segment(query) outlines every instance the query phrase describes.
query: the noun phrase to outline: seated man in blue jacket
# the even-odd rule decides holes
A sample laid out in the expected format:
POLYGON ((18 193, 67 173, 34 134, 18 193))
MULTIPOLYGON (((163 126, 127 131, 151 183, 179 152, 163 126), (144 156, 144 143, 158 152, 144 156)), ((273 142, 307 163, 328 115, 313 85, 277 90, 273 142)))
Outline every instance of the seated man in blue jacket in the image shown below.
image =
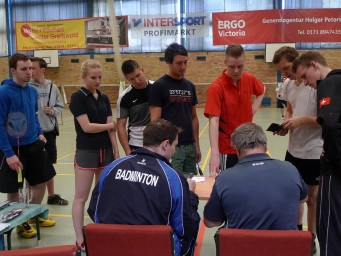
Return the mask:
POLYGON ((143 140, 144 148, 139 149, 127 156, 116 160, 106 167, 102 173, 99 181, 92 194, 88 212, 93 221, 97 223, 115 224, 150 225, 171 225, 174 231, 175 249, 175 255, 193 255, 194 248, 199 226, 200 218, 197 212, 198 202, 198 197, 193 191, 195 187, 195 181, 188 179, 187 182, 184 176, 173 169, 169 161, 173 156, 178 139, 179 128, 164 119, 160 119, 152 122, 146 126, 143 135, 143 140))

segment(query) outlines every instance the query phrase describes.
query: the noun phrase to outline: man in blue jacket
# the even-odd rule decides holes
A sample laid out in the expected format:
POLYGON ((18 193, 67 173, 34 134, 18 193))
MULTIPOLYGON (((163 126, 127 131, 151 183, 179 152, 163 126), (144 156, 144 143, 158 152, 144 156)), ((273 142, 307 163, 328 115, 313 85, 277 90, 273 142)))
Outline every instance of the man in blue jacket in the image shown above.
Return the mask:
POLYGON ((88 211, 89 215, 96 223, 117 224, 146 225, 171 225, 174 231, 175 249, 175 255, 192 255, 194 250, 195 243, 199 227, 200 217, 197 212, 198 198, 196 194, 192 192, 195 187, 195 181, 188 179, 186 183, 185 177, 172 168, 169 161, 173 156, 178 139, 179 128, 164 119, 160 119, 152 122, 146 126, 143 135, 143 140, 144 148, 136 150, 128 156, 116 160, 106 167, 102 173, 100 179, 93 192, 88 211))
MULTIPOLYGON (((13 78, 3 81, 0 87, 0 193, 7 193, 7 199, 11 201, 19 201, 18 188, 23 185, 18 183, 18 176, 19 170, 22 170, 22 174, 28 183, 32 188, 32 204, 40 204, 44 196, 45 186, 45 182, 52 178, 55 174, 54 170, 46 168, 46 157, 45 144, 46 140, 40 127, 36 113, 38 109, 37 102, 37 90, 27 83, 31 80, 32 70, 32 64, 28 56, 21 54, 13 54, 9 60, 9 67, 13 78)), ((17 231, 23 238, 30 238, 36 236, 36 231, 26 222, 17 227, 17 231)), ((56 222, 53 220, 40 218, 39 220, 42 226, 53 226, 56 222)))

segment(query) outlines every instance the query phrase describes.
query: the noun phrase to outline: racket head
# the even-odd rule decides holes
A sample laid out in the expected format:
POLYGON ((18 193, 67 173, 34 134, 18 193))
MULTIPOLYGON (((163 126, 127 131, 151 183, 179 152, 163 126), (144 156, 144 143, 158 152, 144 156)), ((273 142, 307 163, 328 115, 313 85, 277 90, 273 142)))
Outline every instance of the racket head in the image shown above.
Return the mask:
POLYGON ((28 128, 28 124, 26 116, 23 112, 17 111, 19 112, 13 112, 9 114, 7 119, 6 126, 7 133, 12 137, 19 138, 23 137, 26 133, 28 128))

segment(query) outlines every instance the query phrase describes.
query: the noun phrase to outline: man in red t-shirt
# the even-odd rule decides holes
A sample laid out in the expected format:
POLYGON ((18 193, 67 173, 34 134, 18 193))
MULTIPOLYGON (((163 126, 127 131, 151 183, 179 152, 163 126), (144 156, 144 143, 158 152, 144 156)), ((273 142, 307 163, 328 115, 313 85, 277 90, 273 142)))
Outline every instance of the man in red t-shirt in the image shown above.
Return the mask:
POLYGON ((209 165, 210 175, 214 177, 222 171, 235 165, 238 161, 237 153, 230 142, 231 135, 236 128, 240 125, 247 122, 252 122, 253 117, 260 105, 265 92, 265 88, 263 84, 249 72, 244 72, 245 52, 242 46, 238 44, 230 44, 225 51, 225 58, 224 62, 226 66, 221 75, 212 83, 207 92, 207 99, 204 113, 209 119, 209 134, 211 150, 211 156, 209 165), (256 96, 252 104, 252 95, 256 96))

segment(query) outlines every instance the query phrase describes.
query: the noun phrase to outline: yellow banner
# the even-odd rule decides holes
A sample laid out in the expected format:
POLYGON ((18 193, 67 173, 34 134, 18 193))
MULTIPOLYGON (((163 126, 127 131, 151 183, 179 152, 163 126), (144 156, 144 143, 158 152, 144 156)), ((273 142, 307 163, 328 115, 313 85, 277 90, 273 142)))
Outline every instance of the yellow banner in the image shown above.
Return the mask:
MULTIPOLYGON (((42 49, 56 49, 60 50, 75 49, 85 49, 113 47, 112 32, 109 22, 109 17, 95 17, 91 18, 50 21, 40 21, 16 22, 16 31, 17 51, 26 51, 42 49)), ((120 47, 128 47, 128 16, 116 16, 117 24, 117 29, 119 40, 120 47)))
POLYGON ((27 51, 41 49, 56 49, 60 50, 71 49, 81 49, 86 48, 85 24, 84 19, 78 19, 74 20, 45 21, 37 22, 16 22, 16 35, 17 51, 27 51))

